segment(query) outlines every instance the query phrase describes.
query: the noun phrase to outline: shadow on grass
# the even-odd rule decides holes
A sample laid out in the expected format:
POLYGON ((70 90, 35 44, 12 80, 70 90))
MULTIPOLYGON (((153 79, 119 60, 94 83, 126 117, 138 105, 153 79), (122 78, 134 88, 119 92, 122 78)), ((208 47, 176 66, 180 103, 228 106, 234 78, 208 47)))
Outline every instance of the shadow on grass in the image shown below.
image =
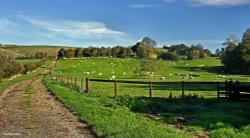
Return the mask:
POLYGON ((223 67, 221 66, 213 66, 209 67, 174 67, 180 69, 187 71, 196 72, 202 71, 206 71, 206 72, 215 74, 228 75, 223 71, 223 67))
POLYGON ((158 98, 136 97, 117 97, 116 100, 119 104, 124 105, 131 109, 134 112, 145 114, 149 114, 152 115, 159 120, 165 123, 172 124, 178 124, 180 123, 185 126, 192 126, 201 127, 207 130, 211 130, 221 128, 229 127, 240 128, 250 124, 250 120, 249 116, 250 110, 250 101, 239 101, 235 102, 227 100, 210 99, 200 98, 195 95, 190 95, 183 98, 167 98, 158 98))
MULTIPOLYGON (((217 85, 215 84, 186 84, 188 83, 184 84, 184 90, 187 91, 210 91, 210 92, 212 91, 217 92, 217 85)), ((152 90, 163 90, 180 91, 182 90, 182 86, 181 83, 177 83, 175 84, 165 84, 167 85, 161 84, 153 84, 152 88, 154 89, 152 90)), ((149 86, 147 85, 129 85, 125 87, 141 90, 140 89, 148 90, 149 88, 149 86)), ((224 86, 222 83, 221 86, 224 86)))

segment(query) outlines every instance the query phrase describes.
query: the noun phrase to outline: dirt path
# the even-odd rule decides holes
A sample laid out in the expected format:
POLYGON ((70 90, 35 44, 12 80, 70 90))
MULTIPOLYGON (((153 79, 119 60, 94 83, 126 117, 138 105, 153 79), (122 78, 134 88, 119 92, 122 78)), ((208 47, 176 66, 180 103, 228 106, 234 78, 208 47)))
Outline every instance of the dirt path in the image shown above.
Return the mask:
POLYGON ((63 137, 86 137, 84 138, 94 137, 86 124, 80 123, 77 118, 70 113, 65 107, 52 96, 50 94, 45 87, 42 82, 43 75, 42 75, 30 80, 24 81, 11 87, 4 92, 0 97, 0 137, 63 137))

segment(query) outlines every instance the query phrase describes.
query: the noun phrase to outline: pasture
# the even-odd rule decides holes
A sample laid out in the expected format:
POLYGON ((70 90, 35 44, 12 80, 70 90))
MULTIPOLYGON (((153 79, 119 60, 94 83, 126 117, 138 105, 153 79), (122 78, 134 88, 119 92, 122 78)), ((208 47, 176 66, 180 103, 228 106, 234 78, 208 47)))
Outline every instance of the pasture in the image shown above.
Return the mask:
MULTIPOLYGON (((249 101, 240 101, 234 102, 227 100, 220 100, 212 98, 207 99, 205 98, 200 98, 196 96, 186 96, 183 98, 158 98, 136 97, 120 96, 116 97, 98 96, 94 96, 78 93, 67 87, 61 83, 52 79, 48 76, 44 79, 45 84, 58 98, 62 102, 82 120, 93 126, 92 128, 97 135, 101 137, 153 137, 200 137, 208 138, 206 137, 219 138, 232 137, 248 138, 250 133, 249 118, 249 101)), ((105 85, 101 85, 105 91, 105 85)))
POLYGON ((42 59, 18 59, 14 60, 22 64, 32 63, 40 61, 42 59))
MULTIPOLYGON (((222 66, 219 58, 211 58, 190 60, 168 61, 162 61, 159 69, 154 72, 154 76, 149 77, 147 76, 138 75, 134 72, 141 62, 137 59, 104 58, 84 58, 86 59, 72 60, 59 60, 55 69, 53 73, 60 76, 64 76, 77 77, 77 82, 80 87, 80 79, 83 78, 113 79, 122 80, 129 80, 152 81, 179 82, 183 81, 188 82, 194 82, 203 81, 216 82, 218 81, 223 82, 227 79, 231 79, 238 80, 244 82, 250 82, 250 76, 237 75, 225 74, 222 70, 222 66), (195 74, 200 75, 192 78, 186 76, 191 74, 195 74), (165 80, 160 80, 161 76, 165 78, 165 80)), ((142 84, 118 84, 118 95, 144 96, 148 96, 148 85, 142 84)), ((173 84, 171 85, 153 85, 153 97, 168 97, 172 91, 173 96, 177 97, 181 95, 181 85, 177 84, 173 84)), ((211 97, 216 97, 216 85, 195 85, 185 85, 186 94, 194 93, 200 96, 211 97)), ((113 96, 113 90, 114 88, 113 83, 99 82, 91 82, 91 94, 98 95, 104 95, 113 96)))

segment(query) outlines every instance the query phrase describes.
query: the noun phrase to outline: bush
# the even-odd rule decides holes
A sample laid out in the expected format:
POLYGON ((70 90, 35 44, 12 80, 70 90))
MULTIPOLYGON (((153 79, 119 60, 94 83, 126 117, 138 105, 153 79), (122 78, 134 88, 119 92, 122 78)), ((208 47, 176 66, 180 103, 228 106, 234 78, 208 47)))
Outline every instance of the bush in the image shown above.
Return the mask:
POLYGON ((7 78, 15 75, 21 72, 23 68, 22 68, 21 64, 18 63, 11 59, 9 59, 3 56, 0 56, 0 80, 4 78, 7 78))

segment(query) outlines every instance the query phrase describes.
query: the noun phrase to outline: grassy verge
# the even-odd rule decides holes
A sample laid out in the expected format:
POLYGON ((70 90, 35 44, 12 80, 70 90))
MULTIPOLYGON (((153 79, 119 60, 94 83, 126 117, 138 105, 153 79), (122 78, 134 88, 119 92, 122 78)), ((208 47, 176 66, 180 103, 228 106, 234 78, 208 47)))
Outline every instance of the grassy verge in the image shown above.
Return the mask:
POLYGON ((114 99, 106 97, 92 97, 80 94, 75 92, 68 88, 61 85, 57 82, 50 79, 47 75, 45 79, 45 84, 65 105, 82 119, 92 126, 94 131, 98 136, 103 137, 123 137, 130 138, 128 137, 145 138, 149 138, 154 137, 159 138, 163 138, 172 137, 170 138, 179 137, 177 138, 184 137, 191 137, 193 136, 182 132, 175 128, 169 128, 164 124, 144 117, 136 114, 130 111, 128 107, 117 104, 114 99))
MULTIPOLYGON (((39 68, 34 71, 34 72, 27 74, 21 76, 13 79, 12 80, 8 80, 2 81, 0 83, 0 93, 4 91, 4 90, 12 85, 13 85, 22 81, 25 80, 32 78, 43 72, 46 68, 39 68)), ((47 61, 44 66, 47 67, 51 64, 51 61, 47 61)))
POLYGON ((250 120, 249 116, 250 110, 250 106, 249 108, 250 101, 242 101, 234 102, 227 100, 223 100, 200 98, 195 95, 190 95, 183 98, 157 98, 135 97, 119 97, 115 98, 116 103, 128 107, 132 111, 142 115, 143 116, 148 116, 152 119, 167 124, 171 125, 182 130, 186 132, 195 134, 197 136, 204 136, 204 135, 212 137, 237 137, 246 138, 250 137, 250 120))
POLYGON ((220 100, 212 98, 201 98, 196 95, 189 95, 184 98, 174 98, 170 96, 163 98, 132 97, 128 96, 110 97, 105 96, 89 95, 88 96, 77 93, 61 85, 57 82, 51 80, 47 77, 45 83, 51 89, 60 100, 74 112, 81 117, 81 119, 86 121, 93 126, 94 130, 99 136, 116 137, 183 137, 187 136, 190 137, 194 136, 201 137, 221 137, 219 138, 228 137, 237 137, 246 138, 250 137, 250 119, 249 117, 250 109, 249 105, 250 101, 242 101, 234 102, 227 100, 220 100))

